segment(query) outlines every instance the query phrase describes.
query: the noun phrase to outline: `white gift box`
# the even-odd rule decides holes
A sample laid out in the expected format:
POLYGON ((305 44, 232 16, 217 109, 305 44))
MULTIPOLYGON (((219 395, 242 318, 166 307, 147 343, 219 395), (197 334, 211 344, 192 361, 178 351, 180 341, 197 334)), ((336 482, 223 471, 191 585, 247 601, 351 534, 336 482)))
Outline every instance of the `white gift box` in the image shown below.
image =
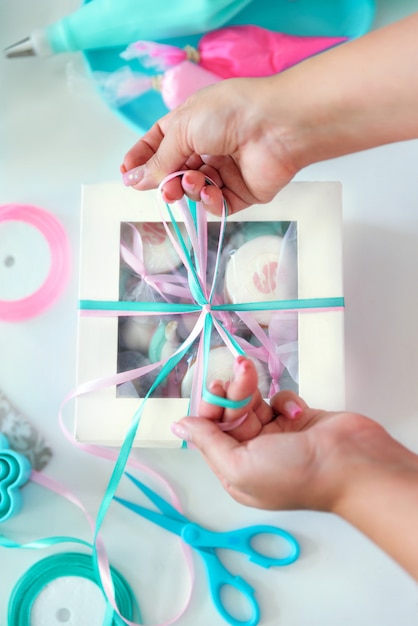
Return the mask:
MULTIPOLYGON (((313 299, 314 305, 298 312, 298 394, 311 406, 331 410, 343 409, 345 401, 344 354, 342 247, 342 218, 341 185, 337 182, 292 182, 268 204, 254 206, 228 217, 228 222, 291 222, 296 224, 297 240, 297 297, 302 302, 313 299)), ((83 187, 82 197, 79 301, 118 301, 120 296, 121 259, 120 254, 122 224, 161 222, 157 191, 137 192, 115 182, 83 187)), ((84 315, 81 310, 78 331, 77 386, 99 380, 98 388, 76 397, 75 437, 79 442, 115 446, 121 445, 142 399, 133 397, 120 397, 116 383, 102 388, 102 381, 117 373, 119 320, 117 316, 84 315)), ((181 447, 182 442, 170 432, 170 424, 187 414, 189 399, 176 397, 164 398, 151 397, 145 402, 134 445, 145 447, 181 447)), ((182 220, 174 204, 172 210, 176 220, 182 220)), ((208 221, 220 221, 209 214, 208 221)))

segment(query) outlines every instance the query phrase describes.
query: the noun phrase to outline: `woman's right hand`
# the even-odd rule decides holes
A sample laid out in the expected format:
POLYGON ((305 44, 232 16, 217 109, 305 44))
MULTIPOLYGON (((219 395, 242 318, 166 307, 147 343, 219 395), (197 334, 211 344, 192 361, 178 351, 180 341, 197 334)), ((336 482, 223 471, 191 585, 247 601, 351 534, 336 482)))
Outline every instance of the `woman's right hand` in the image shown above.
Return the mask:
MULTIPOLYGON (((185 103, 158 121, 127 153, 121 167, 124 183, 138 190, 154 189, 169 173, 180 170, 189 170, 183 177, 174 179, 164 185, 164 198, 168 203, 180 199, 185 192, 194 200, 202 200, 208 210, 219 214, 223 194, 230 212, 234 213, 253 204, 268 202, 289 182, 297 171, 281 132, 281 108, 272 96, 275 92, 273 84, 277 77, 226 80, 201 90, 188 99, 185 103), (215 181, 222 193, 207 184, 206 176, 215 181)), ((283 113, 283 127, 287 121, 283 113)))
POLYGON ((184 188, 178 177, 164 186, 166 202, 181 199, 184 191, 193 199, 202 199, 208 210, 219 214, 219 194, 205 184, 206 175, 220 187, 231 212, 236 212, 252 204, 267 203, 306 165, 384 144, 418 137, 418 83, 416 73, 418 12, 396 22, 310 58, 272 77, 229 79, 198 91, 183 104, 158 121, 126 154, 121 169, 126 184, 142 190, 155 188, 168 175, 178 170, 195 170, 184 176, 184 188))

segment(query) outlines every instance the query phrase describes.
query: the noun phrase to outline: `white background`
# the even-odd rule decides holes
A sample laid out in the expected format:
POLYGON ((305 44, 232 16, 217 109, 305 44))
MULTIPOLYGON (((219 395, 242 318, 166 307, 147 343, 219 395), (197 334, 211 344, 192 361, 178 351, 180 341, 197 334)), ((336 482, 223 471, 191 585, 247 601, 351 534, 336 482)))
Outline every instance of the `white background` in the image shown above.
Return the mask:
MULTIPOLYGON (((73 256, 71 282, 60 301, 40 317, 21 323, 0 323, 0 387, 9 398, 44 433, 55 453, 45 472, 68 487, 94 515, 102 497, 112 466, 75 449, 63 436, 56 420, 60 403, 74 385, 80 184, 118 180, 119 163, 138 135, 110 111, 81 74, 77 90, 69 88, 68 74, 81 72, 80 55, 60 55, 51 59, 0 60, 0 204, 15 202, 34 204, 51 212, 61 220, 70 239, 73 256)), ((297 180, 339 180, 343 183, 346 323, 347 408, 364 413, 381 422, 398 439, 418 453, 418 367, 416 321, 418 314, 418 140, 380 148, 311 166, 299 174, 297 180)), ((137 458, 166 477, 177 490, 187 515, 211 528, 225 530, 253 523, 273 523, 289 529, 301 541, 302 557, 288 569, 265 571, 237 556, 225 556, 225 562, 255 587, 264 626, 372 626, 415 626, 418 622, 418 595, 415 583, 378 548, 342 521, 329 515, 306 512, 267 513, 242 507, 229 498, 195 451, 143 451, 133 453, 137 458)), ((141 604, 145 623, 156 624, 173 617, 186 596, 188 578, 177 539, 115 506, 106 521, 105 534, 111 563, 129 579, 141 604)), ((17 517, 3 525, 0 532, 19 542, 56 534, 92 538, 82 513, 62 498, 32 483, 24 491, 24 509, 17 517)), ((20 39, 32 29, 57 19, 76 8, 78 3, 71 0, 0 0, 0 48, 20 39)), ((40 552, 1 550, 0 625, 6 625, 6 607, 13 585, 32 563, 58 549, 40 552)), ((205 571, 196 556, 196 582, 190 607, 177 623, 183 626, 224 624, 208 598, 205 571)), ((416 10, 417 2, 380 0, 375 26, 383 25, 416 10)), ((83 626, 82 618, 67 623, 83 626)), ((71 407, 67 407, 68 420, 71 424, 71 407)), ((51 616, 45 623, 58 624, 51 616)))

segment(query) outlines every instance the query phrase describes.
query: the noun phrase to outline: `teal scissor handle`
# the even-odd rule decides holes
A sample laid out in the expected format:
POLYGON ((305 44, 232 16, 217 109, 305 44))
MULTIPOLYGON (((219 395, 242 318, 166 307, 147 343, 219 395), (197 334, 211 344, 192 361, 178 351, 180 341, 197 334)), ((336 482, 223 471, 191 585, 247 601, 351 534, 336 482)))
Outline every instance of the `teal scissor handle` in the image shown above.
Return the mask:
POLYGON ((22 505, 22 497, 19 489, 28 481, 32 470, 29 460, 23 455, 11 449, 7 438, 4 434, 0 433, 0 523, 5 521, 17 513, 18 513, 22 505))
POLYGON ((280 566, 288 565, 296 561, 300 553, 300 546, 294 537, 286 531, 277 527, 266 525, 257 525, 227 532, 216 532, 210 531, 196 524, 188 523, 182 531, 182 538, 194 548, 221 548, 233 550, 246 554, 251 561, 263 567, 280 566), (263 534, 269 535, 273 535, 282 539, 285 546, 284 554, 279 556, 272 556, 264 554, 257 550, 251 543, 263 534))
POLYGON ((267 525, 257 525, 229 532, 218 532, 210 531, 197 524, 191 522, 168 502, 132 475, 126 473, 127 477, 151 500, 161 513, 151 510, 132 502, 114 496, 114 500, 146 519, 179 536, 189 545, 197 551, 204 561, 206 567, 211 597, 218 612, 231 626, 257 626, 260 618, 260 610, 254 596, 254 589, 242 578, 234 575, 225 568, 215 553, 217 548, 231 549, 246 554, 251 561, 264 567, 288 565, 298 558, 300 550, 299 545, 295 538, 283 529, 267 525), (229 586, 234 589, 244 597, 251 609, 251 617, 246 620, 238 619, 227 609, 222 600, 222 589, 229 586), (251 542, 263 534, 272 535, 284 540, 286 550, 279 557, 266 555, 255 549, 251 542))
POLYGON ((260 619, 260 610, 254 596, 254 589, 243 579, 239 576, 235 576, 226 569, 219 560, 212 548, 197 548, 197 551, 204 561, 206 568, 212 600, 217 610, 224 620, 233 626, 257 626, 260 619), (233 616, 231 612, 227 609, 222 601, 221 593, 224 586, 230 586, 244 596, 251 609, 251 617, 246 620, 241 620, 233 616))

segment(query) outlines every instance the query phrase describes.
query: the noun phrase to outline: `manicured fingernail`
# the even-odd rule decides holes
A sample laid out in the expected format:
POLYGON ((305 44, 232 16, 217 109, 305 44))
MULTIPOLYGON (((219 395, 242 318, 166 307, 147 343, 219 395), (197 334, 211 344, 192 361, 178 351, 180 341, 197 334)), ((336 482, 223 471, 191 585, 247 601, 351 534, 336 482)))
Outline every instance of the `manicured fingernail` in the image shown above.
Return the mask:
POLYGON ((139 166, 128 171, 122 175, 122 180, 125 186, 133 186, 138 183, 143 179, 145 171, 143 166, 139 166))
POLYGON ((234 376, 236 377, 240 377, 245 374, 248 369, 249 365, 247 359, 243 356, 238 356, 235 360, 233 366, 234 376))
POLYGON ((293 401, 289 400, 284 403, 284 411, 287 415, 289 417, 293 419, 297 418, 302 412, 302 408, 293 401))
POLYGON ((167 204, 171 204, 175 202, 177 200, 168 194, 163 190, 162 191, 162 195, 163 201, 167 203, 167 204))
POLYGON ((203 187, 200 193, 201 201, 206 204, 210 204, 211 202, 211 194, 207 192, 207 188, 205 187, 203 187))
POLYGON ((170 429, 172 433, 181 439, 185 441, 191 441, 190 435, 186 428, 182 425, 177 422, 173 422, 170 426, 170 429))
POLYGON ((186 191, 190 193, 194 192, 196 189, 196 184, 189 182, 189 181, 186 176, 183 176, 182 183, 182 185, 185 190, 186 191))
POLYGON ((213 393, 217 393, 218 396, 221 391, 222 391, 223 387, 223 383, 219 380, 216 379, 216 380, 211 381, 208 385, 208 390, 213 393))

